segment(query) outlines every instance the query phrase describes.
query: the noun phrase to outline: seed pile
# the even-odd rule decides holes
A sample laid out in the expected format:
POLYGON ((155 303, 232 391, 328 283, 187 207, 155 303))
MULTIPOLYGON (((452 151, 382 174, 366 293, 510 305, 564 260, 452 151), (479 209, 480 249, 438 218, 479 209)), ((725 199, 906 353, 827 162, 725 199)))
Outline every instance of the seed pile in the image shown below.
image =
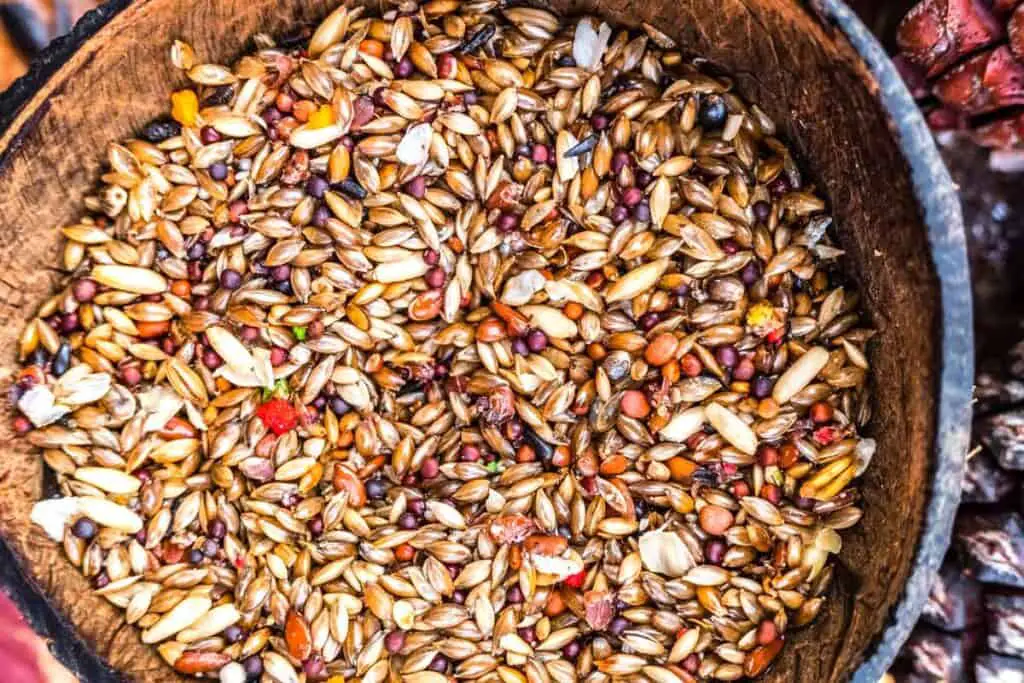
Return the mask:
POLYGON ((258 35, 258 51, 230 67, 201 63, 188 45, 175 43, 171 58, 192 83, 171 96, 171 114, 107 150, 108 168, 80 223, 64 227, 67 280, 21 336, 16 424, 59 477, 62 498, 38 503, 32 517, 62 542, 68 556, 177 671, 223 680, 443 683, 449 679, 518 682, 644 680, 665 683, 757 677, 773 662, 790 630, 810 622, 822 609, 842 531, 861 519, 856 484, 875 450, 857 431, 869 418, 865 347, 872 333, 859 322, 858 298, 837 272, 825 204, 804 181, 768 117, 689 61, 656 29, 617 30, 592 17, 569 21, 542 9, 435 0, 393 6, 378 17, 340 7, 312 32, 279 42, 258 35))

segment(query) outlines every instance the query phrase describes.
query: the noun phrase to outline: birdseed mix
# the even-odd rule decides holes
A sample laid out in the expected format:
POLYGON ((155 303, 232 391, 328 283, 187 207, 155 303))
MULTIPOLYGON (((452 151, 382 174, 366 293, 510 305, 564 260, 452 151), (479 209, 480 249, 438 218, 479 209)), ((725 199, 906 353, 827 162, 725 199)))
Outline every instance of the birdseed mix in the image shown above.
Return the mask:
POLYGON ((493 1, 430 0, 393 5, 377 17, 359 8, 339 8, 314 29, 279 42, 259 34, 255 51, 230 67, 203 62, 186 43, 174 43, 170 57, 188 85, 170 96, 170 114, 106 149, 107 168, 79 223, 63 227, 65 281, 21 335, 16 426, 57 474, 62 497, 38 503, 32 517, 62 544, 67 556, 177 672, 222 680, 443 683, 457 679, 511 683, 730 680, 758 676, 776 659, 788 635, 822 611, 843 531, 861 519, 856 481, 871 461, 875 443, 857 432, 869 420, 867 341, 857 297, 838 272, 826 204, 802 176, 764 111, 737 98, 728 80, 707 75, 656 28, 627 29, 493 1))

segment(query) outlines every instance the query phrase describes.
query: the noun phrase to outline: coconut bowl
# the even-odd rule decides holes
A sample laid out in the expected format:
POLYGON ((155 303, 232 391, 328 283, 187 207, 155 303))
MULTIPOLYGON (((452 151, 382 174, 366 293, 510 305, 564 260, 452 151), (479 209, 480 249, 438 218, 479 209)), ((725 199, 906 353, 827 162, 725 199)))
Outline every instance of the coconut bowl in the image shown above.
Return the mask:
MULTIPOLYGON (((847 271, 857 284, 877 335, 870 348, 874 410, 867 434, 877 440, 877 455, 861 484, 865 513, 861 524, 846 532, 827 605, 812 626, 789 633, 787 647, 764 679, 775 681, 876 683, 915 622, 949 540, 969 434, 972 367, 972 319, 964 231, 954 188, 921 117, 883 51, 850 10, 838 0, 798 3, 793 0, 557 0, 549 5, 565 13, 594 13, 623 26, 648 22, 677 40, 685 52, 701 55, 733 77, 740 95, 760 105, 778 124, 805 174, 829 200, 847 271)), ((0 102, 0 384, 9 385, 18 367, 16 352, 19 332, 58 281, 60 227, 74 220, 99 176, 106 143, 132 136, 147 122, 166 112, 168 92, 184 83, 167 58, 173 39, 188 41, 205 61, 227 63, 247 51, 256 32, 280 35, 325 16, 337 0, 113 0, 85 17, 71 34, 50 48, 0 102)), ((33 502, 54 493, 40 456, 12 433, 10 406, 0 407, 0 530, 8 559, 5 580, 40 632, 54 638, 57 656, 84 680, 167 681, 179 678, 112 605, 92 592, 89 583, 65 558, 60 548, 28 520, 33 502)))

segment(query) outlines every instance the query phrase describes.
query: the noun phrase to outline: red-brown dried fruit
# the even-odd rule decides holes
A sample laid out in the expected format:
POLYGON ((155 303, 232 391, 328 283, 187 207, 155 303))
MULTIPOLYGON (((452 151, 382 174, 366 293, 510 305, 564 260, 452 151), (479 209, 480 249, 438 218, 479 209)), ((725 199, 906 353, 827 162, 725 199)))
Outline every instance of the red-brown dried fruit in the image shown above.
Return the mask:
POLYGON ((897 41, 901 51, 913 62, 926 70, 929 76, 934 76, 951 66, 961 58, 979 49, 994 44, 1004 36, 1004 29, 980 0, 925 0, 913 8, 900 24, 897 35, 897 41))
POLYGON ((549 535, 534 535, 526 539, 523 545, 524 549, 527 553, 548 556, 557 556, 562 554, 568 547, 568 542, 563 536, 549 535))
POLYGON ((1024 104, 1024 65, 1017 61, 1008 46, 1001 46, 970 59, 946 74, 935 84, 934 93, 941 101, 970 115, 976 115, 1007 106, 1024 104))

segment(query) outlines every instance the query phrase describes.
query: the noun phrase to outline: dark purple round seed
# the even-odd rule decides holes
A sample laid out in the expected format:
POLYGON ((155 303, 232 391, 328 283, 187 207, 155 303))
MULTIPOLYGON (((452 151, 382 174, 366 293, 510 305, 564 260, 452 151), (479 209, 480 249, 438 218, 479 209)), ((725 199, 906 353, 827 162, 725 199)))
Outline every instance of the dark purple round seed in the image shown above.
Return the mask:
POLYGON ((452 598, 456 604, 464 604, 467 597, 466 591, 462 590, 457 590, 453 592, 452 598))
POLYGON ((407 502, 407 510, 414 515, 418 517, 422 516, 426 509, 425 500, 422 498, 413 498, 407 502))
POLYGON ((771 214, 771 205, 765 201, 758 201, 753 206, 753 213, 756 220, 760 222, 766 222, 769 218, 771 214))
POLYGON ((217 540, 220 540, 224 538, 226 534, 226 525, 221 519, 215 519, 210 522, 208 532, 209 536, 217 540))
POLYGON ((262 675, 263 671, 263 666, 262 661, 259 655, 253 654, 242 661, 243 668, 248 678, 252 681, 262 675))
POLYGON ((641 201, 633 210, 633 216, 638 222, 645 223, 651 221, 651 213, 649 205, 646 201, 641 201))
POLYGON ((204 243, 199 241, 197 241, 188 248, 187 255, 188 259, 195 261, 203 258, 206 253, 206 247, 204 243))
POLYGON ((230 290, 234 290, 241 286, 242 280, 242 276, 238 271, 231 269, 225 269, 220 276, 220 283, 223 288, 230 290))
POLYGON ((735 347, 730 345, 719 347, 716 351, 716 360, 723 366, 727 368, 731 368, 735 366, 740 358, 735 347))
POLYGON ((395 68, 395 74, 398 78, 403 79, 409 78, 414 73, 414 66, 409 57, 403 57, 398 63, 395 68))
POLYGON ((315 227, 325 227, 331 215, 330 210, 324 205, 319 205, 313 213, 312 222, 315 227))
POLYGON ((444 655, 438 654, 432 659, 428 669, 431 671, 439 673, 446 673, 448 668, 448 660, 444 655))
POLYGON ((310 177, 306 184, 306 192, 313 197, 318 199, 322 198, 329 187, 329 183, 323 177, 314 175, 310 177))
POLYGON ((350 408, 346 401, 339 397, 331 397, 329 404, 330 408, 333 413, 338 416, 341 416, 349 412, 350 408))
POLYGON ((94 578, 93 582, 95 589, 101 589, 106 587, 110 582, 110 578, 104 570, 94 578))
POLYGON ((608 631, 611 635, 618 636, 622 634, 629 625, 629 621, 623 617, 619 616, 613 618, 608 627, 608 631))
POLYGON ((189 563, 194 564, 199 564, 204 560, 204 556, 201 550, 197 549, 191 549, 188 554, 188 559, 189 563))
POLYGON ((59 330, 63 333, 68 334, 75 331, 79 326, 79 318, 77 312, 71 312, 63 315, 60 320, 59 330))
POLYGON ((660 315, 656 312, 648 312, 641 316, 639 322, 643 331, 648 331, 657 325, 660 321, 660 315))
POLYGON ((626 220, 629 216, 629 208, 621 204, 617 204, 612 210, 610 214, 610 218, 613 223, 619 224, 626 220))
POLYGON ((637 170, 634 176, 634 180, 635 184, 638 188, 644 188, 651 182, 652 178, 651 174, 646 171, 642 170, 637 170))
POLYGON ((308 521, 307 523, 307 527, 310 533, 314 537, 318 537, 324 532, 324 523, 323 519, 319 514, 308 521))
POLYGON ((463 101, 465 105, 470 106, 476 104, 478 100, 478 94, 474 91, 468 91, 463 94, 463 101))
POLYGON ((709 564, 716 565, 720 565, 724 557, 727 548, 724 541, 717 539, 713 539, 706 544, 704 553, 705 559, 709 564))
POLYGON ((529 354, 530 350, 526 341, 522 338, 515 338, 512 342, 512 348, 513 352, 519 355, 525 356, 529 354))
POLYGON ((623 150, 619 150, 613 154, 613 157, 611 163, 611 168, 614 174, 618 174, 622 169, 631 165, 632 161, 629 152, 623 150))
POLYGON ((387 489, 385 482, 379 478, 373 478, 366 482, 365 489, 368 497, 373 500, 379 500, 385 497, 387 489))
POLYGON ((536 329, 528 333, 526 340, 527 345, 530 351, 534 353, 539 353, 547 348, 548 342, 546 334, 542 330, 536 329))
POLYGON ((507 602, 511 604, 520 604, 523 600, 523 593, 518 585, 514 585, 508 589, 506 596, 507 602))
POLYGON ((744 284, 749 287, 755 284, 760 277, 760 269, 756 262, 752 261, 745 266, 741 272, 741 278, 744 284))
POLYGON ((223 162, 216 162, 209 169, 210 176, 217 181, 222 181, 226 179, 228 174, 228 166, 223 162))
POLYGON ((82 517, 77 520, 72 527, 72 534, 76 537, 85 540, 90 540, 95 537, 98 531, 97 524, 87 517, 82 517))
POLYGON ((218 551, 219 547, 218 543, 212 539, 208 539, 202 543, 201 553, 206 557, 211 558, 215 557, 218 551))
POLYGON ((754 378, 751 387, 751 391, 754 397, 761 399, 768 397, 772 393, 773 384, 772 380, 767 377, 762 375, 754 378))
POLYGON ((406 512, 401 515, 398 521, 399 527, 404 530, 410 530, 418 528, 419 523, 415 515, 410 512, 406 512))
POLYGON ((244 635, 244 632, 241 627, 234 625, 229 626, 224 630, 223 635, 226 641, 232 644, 240 641, 244 635))
POLYGON ((271 277, 276 281, 285 281, 289 280, 291 272, 291 268, 289 264, 284 264, 273 267, 270 272, 271 277))

